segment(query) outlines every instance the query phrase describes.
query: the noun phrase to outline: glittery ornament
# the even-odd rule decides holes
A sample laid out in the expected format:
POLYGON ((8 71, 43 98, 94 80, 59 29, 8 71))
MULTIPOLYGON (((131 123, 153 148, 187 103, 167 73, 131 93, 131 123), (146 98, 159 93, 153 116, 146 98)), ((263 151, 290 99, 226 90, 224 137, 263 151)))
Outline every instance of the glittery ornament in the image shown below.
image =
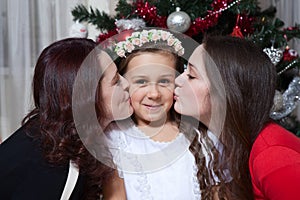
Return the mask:
POLYGON ((267 48, 263 49, 263 53, 264 52, 268 55, 271 60, 271 61, 275 66, 279 61, 280 63, 281 57, 282 59, 283 54, 282 50, 278 49, 275 49, 272 45, 271 48, 267 48))
POLYGON ((283 118, 287 116, 296 108, 297 104, 300 100, 300 77, 296 76, 290 83, 287 90, 284 92, 282 96, 283 100, 283 105, 281 109, 276 111, 272 111, 270 115, 271 118, 275 120, 278 120, 283 118))
POLYGON ((181 8, 177 7, 175 12, 171 13, 168 17, 167 20, 167 25, 170 30, 178 31, 179 32, 183 33, 188 30, 191 24, 191 20, 187 13, 180 11, 180 9, 181 8))

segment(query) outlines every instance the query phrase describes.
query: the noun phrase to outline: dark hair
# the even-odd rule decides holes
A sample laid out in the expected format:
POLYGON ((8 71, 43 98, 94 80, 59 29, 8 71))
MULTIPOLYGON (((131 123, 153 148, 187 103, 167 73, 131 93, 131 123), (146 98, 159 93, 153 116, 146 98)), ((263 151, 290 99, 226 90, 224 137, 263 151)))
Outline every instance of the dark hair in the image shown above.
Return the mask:
MULTIPOLYGON (((75 126, 74 117, 72 111, 72 96, 74 83, 78 72, 83 63, 88 55, 93 52, 97 54, 94 50, 96 46, 95 42, 89 39, 77 38, 68 38, 53 43, 44 49, 40 55, 36 64, 33 79, 33 92, 35 108, 23 119, 23 124, 28 121, 29 126, 39 126, 40 132, 29 135, 41 141, 41 146, 46 160, 51 164, 55 166, 59 166, 68 164, 70 160, 74 161, 80 170, 80 173, 87 176, 85 187, 85 199, 95 199, 99 198, 100 188, 105 178, 112 170, 98 161, 95 157, 91 155, 83 144, 79 136, 75 126)), ((101 120, 101 116, 106 115, 99 104, 101 101, 100 88, 98 85, 96 99, 85 99, 85 102, 75 102, 83 105, 90 103, 94 103, 99 120, 101 120)), ((92 65, 97 65, 97 61, 96 56, 89 56, 92 65)), ((86 92, 83 89, 82 93, 86 92)))
MULTIPOLYGON (((128 64, 133 58, 144 53, 151 53, 164 55, 172 60, 174 60, 175 65, 176 75, 177 76, 184 71, 184 62, 182 58, 176 54, 173 47, 171 47, 165 42, 160 42, 154 43, 150 42, 145 44, 141 47, 132 51, 130 54, 127 54, 126 58, 124 58, 120 59, 118 66, 119 73, 123 76, 126 72, 128 64)), ((173 121, 179 122, 180 115, 179 114, 175 112, 174 107, 173 105, 170 110, 170 119, 173 121)))
MULTIPOLYGON (((210 172, 205 165, 205 161, 199 159, 199 154, 196 150, 202 145, 194 141, 190 147, 195 157, 199 169, 198 174, 203 199, 211 199, 217 188, 212 185, 217 185, 218 194, 220 199, 254 199, 253 194, 250 174, 248 164, 249 157, 252 145, 261 130, 270 120, 269 116, 272 105, 275 92, 276 82, 276 69, 266 54, 257 46, 252 42, 245 39, 227 36, 207 36, 203 42, 204 48, 217 66, 224 84, 226 96, 226 108, 225 121, 219 139, 224 146, 223 151, 219 154, 217 150, 213 149, 214 158, 211 162, 212 169, 220 181, 216 183, 211 176, 207 176, 210 172), (223 172, 229 170, 232 180, 225 180, 223 172)), ((206 137, 205 133, 199 136, 206 137)))

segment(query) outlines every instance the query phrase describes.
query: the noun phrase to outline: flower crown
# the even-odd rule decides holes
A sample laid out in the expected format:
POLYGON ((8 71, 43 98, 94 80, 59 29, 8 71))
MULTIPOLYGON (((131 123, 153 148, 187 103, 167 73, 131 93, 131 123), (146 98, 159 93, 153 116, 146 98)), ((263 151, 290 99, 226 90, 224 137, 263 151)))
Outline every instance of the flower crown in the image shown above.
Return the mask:
POLYGON ((132 36, 127 37, 125 41, 122 41, 117 43, 114 51, 115 51, 118 56, 122 57, 126 57, 125 53, 131 53, 135 48, 135 46, 141 47, 144 44, 150 42, 155 42, 155 43, 160 40, 162 41, 166 41, 167 45, 174 48, 175 52, 181 57, 184 53, 184 49, 182 45, 180 40, 175 37, 172 33, 166 31, 160 30, 152 29, 150 30, 144 30, 140 32, 134 32, 130 35, 132 36))

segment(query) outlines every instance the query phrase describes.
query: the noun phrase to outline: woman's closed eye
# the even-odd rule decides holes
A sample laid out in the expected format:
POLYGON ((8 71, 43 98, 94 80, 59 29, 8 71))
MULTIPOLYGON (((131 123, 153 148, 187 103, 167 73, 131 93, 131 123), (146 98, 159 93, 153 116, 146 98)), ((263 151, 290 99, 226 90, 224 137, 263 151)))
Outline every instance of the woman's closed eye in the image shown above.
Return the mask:
POLYGON ((188 79, 192 79, 191 80, 196 78, 196 77, 190 74, 187 74, 188 79))
POLYGON ((118 86, 121 82, 121 79, 119 74, 116 74, 113 79, 112 82, 113 85, 117 84, 118 86))

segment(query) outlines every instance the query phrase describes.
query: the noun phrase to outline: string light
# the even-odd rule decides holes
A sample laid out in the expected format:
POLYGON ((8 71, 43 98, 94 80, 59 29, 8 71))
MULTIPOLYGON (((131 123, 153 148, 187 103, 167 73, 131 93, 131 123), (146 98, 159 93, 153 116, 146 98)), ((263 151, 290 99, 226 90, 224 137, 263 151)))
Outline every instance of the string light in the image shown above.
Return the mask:
POLYGON ((277 74, 279 75, 281 74, 290 68, 293 66, 291 65, 293 65, 298 61, 295 60, 289 64, 282 70, 277 74))
POLYGON ((230 8, 241 1, 242 0, 237 0, 233 2, 227 6, 223 8, 218 9, 220 10, 214 11, 206 16, 202 18, 201 19, 201 20, 205 20, 207 18, 217 14, 221 13, 226 10, 230 8))

